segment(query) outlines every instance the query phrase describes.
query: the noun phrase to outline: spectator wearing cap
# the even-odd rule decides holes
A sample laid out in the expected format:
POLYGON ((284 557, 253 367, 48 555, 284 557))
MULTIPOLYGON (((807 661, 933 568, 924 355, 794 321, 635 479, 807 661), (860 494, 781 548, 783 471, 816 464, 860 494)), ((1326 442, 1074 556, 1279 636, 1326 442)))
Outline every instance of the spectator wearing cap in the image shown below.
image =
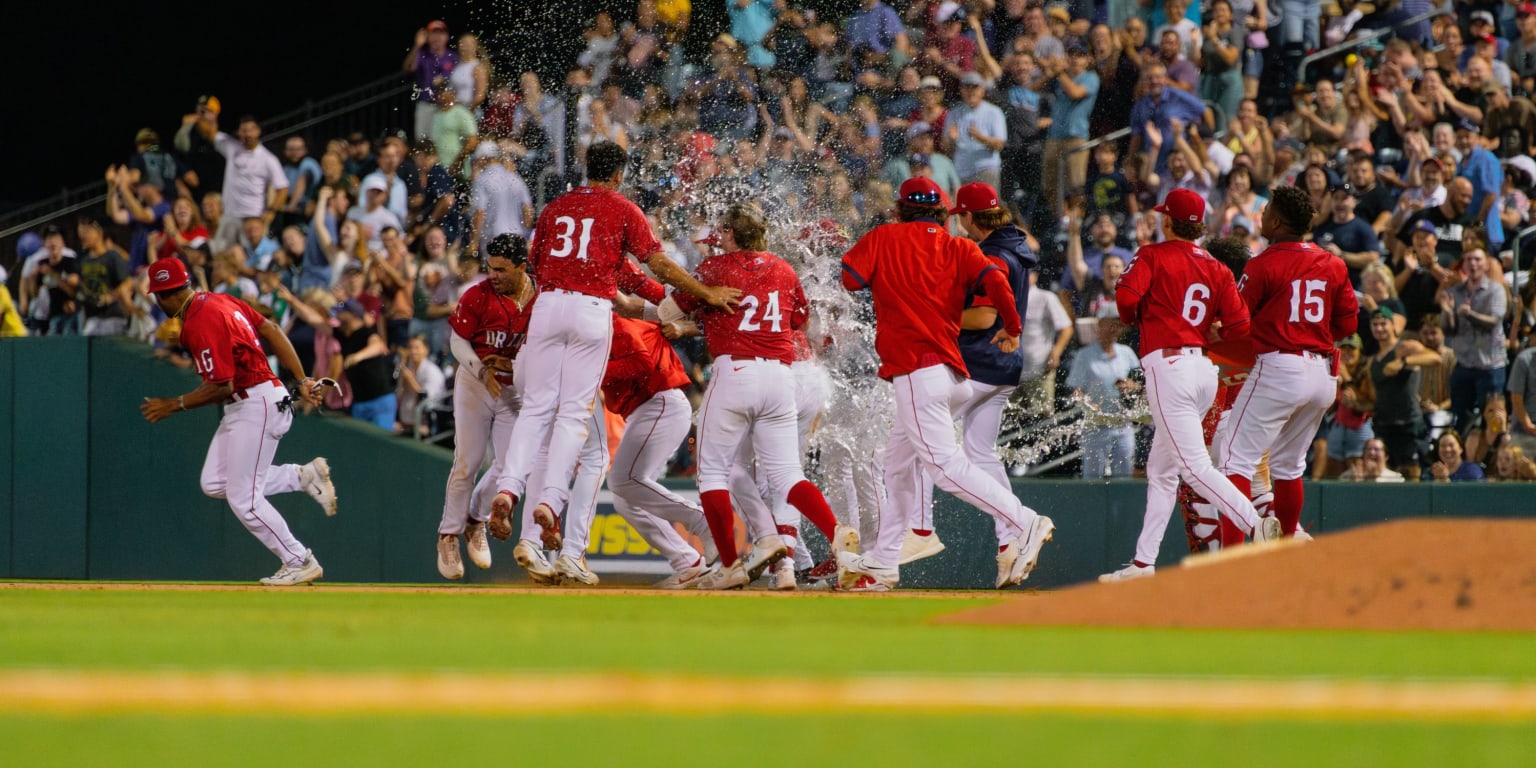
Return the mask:
MULTIPOLYGON (((918 92, 918 106, 908 116, 909 124, 922 124, 931 132, 936 140, 944 135, 949 113, 944 104, 943 82, 937 76, 930 75, 921 77, 918 92)), ((909 129, 909 140, 912 135, 909 129)))
MULTIPOLYGON (((961 79, 962 104, 956 107, 946 126, 946 146, 953 158, 962 183, 985 182, 995 189, 1001 185, 1001 151, 1006 144, 1007 126, 1002 110, 984 99, 987 81, 975 72, 967 72, 961 79)), ((1082 118, 1086 124, 1086 111, 1082 118)))
POLYGON ((341 366, 352 386, 353 401, 351 415, 358 420, 373 424, 386 431, 393 431, 397 407, 394 378, 394 369, 390 361, 390 350, 371 323, 366 309, 354 298, 339 303, 332 311, 332 316, 339 321, 334 335, 340 346, 341 366))
POLYGON ((374 172, 377 168, 377 162, 373 152, 373 144, 362 131, 353 131, 346 140, 346 151, 344 163, 344 172, 346 176, 359 180, 374 172))
POLYGON ((448 48, 449 31, 446 23, 440 20, 434 20, 416 32, 414 43, 404 61, 403 70, 414 75, 415 90, 414 97, 415 107, 413 136, 419 139, 429 135, 434 114, 437 110, 437 95, 440 89, 451 89, 450 78, 459 61, 458 53, 448 48))
POLYGON ((1485 227, 1491 248, 1495 253, 1505 239, 1500 215, 1499 198, 1503 183, 1503 170, 1497 158, 1488 150, 1480 133, 1480 125, 1466 118, 1458 123, 1456 133, 1456 143, 1463 156, 1456 175, 1471 182, 1473 190, 1468 210, 1473 221, 1485 227))
POLYGON ((867 50, 888 61, 891 66, 900 67, 910 58, 910 44, 906 29, 898 13, 890 6, 880 0, 861 0, 859 9, 847 19, 845 30, 845 36, 852 51, 867 50))
POLYGON ((1312 230, 1313 242, 1345 262, 1351 282, 1356 289, 1360 288, 1361 270, 1380 261, 1382 249, 1378 238, 1370 224, 1356 216, 1357 199, 1355 190, 1347 183, 1340 183, 1333 187, 1331 198, 1331 216, 1312 230))
MULTIPOLYGON (((364 187, 371 181, 382 185, 387 193, 384 200, 385 207, 389 209, 399 221, 406 221, 409 217, 409 193, 406 182, 401 177, 400 170, 404 159, 405 149, 404 141, 395 136, 387 136, 378 146, 376 158, 376 169, 362 178, 364 187)), ((359 194, 366 203, 366 193, 360 189, 359 194)))
POLYGON ((975 72, 976 42, 963 34, 965 8, 958 3, 948 0, 939 5, 935 18, 937 25, 936 34, 926 42, 921 70, 931 74, 947 76, 952 82, 961 79, 964 74, 975 72))
POLYGON ((1445 330, 1448 344, 1456 354, 1456 365, 1451 376, 1452 412, 1456 428, 1465 430, 1470 424, 1473 410, 1486 400, 1489 394, 1504 391, 1507 360, 1504 327, 1507 304, 1506 287, 1490 279, 1488 257, 1481 249, 1474 249, 1462 255, 1460 263, 1464 281, 1441 291, 1439 298, 1441 327, 1445 330))
POLYGON ((1044 191, 1046 203, 1055 206, 1069 193, 1078 194, 1085 184, 1088 155, 1087 151, 1076 151, 1088 140, 1089 122, 1100 88, 1099 74, 1091 68, 1091 58, 1087 50, 1074 43, 1065 60, 1050 59, 1042 63, 1042 68, 1050 83, 1052 102, 1051 124, 1047 129, 1043 160, 1044 191))
POLYGON ((143 128, 135 135, 135 151, 127 163, 128 170, 137 180, 142 179, 154 185, 167 200, 179 197, 191 197, 193 189, 197 188, 199 179, 196 174, 187 169, 177 157, 161 148, 159 134, 151 128, 143 128))
POLYGON ((961 184, 960 177, 953 162, 945 155, 936 151, 936 142, 926 123, 919 122, 909 125, 907 132, 908 140, 907 153, 895 156, 885 164, 880 175, 895 188, 912 176, 923 175, 934 180, 953 200, 961 184))
POLYGON ((483 253, 483 247, 500 234, 512 234, 527 237, 535 223, 533 198, 528 186, 513 164, 501 155, 499 148, 494 142, 486 142, 476 153, 477 159, 485 164, 478 170, 472 183, 470 205, 472 213, 468 246, 473 251, 483 253))
POLYGON ((748 65, 758 69, 766 69, 774 66, 776 59, 774 54, 763 46, 764 40, 773 27, 781 9, 781 3, 777 0, 728 0, 727 9, 730 22, 730 32, 746 51, 748 65))
POLYGON ((1061 58, 1066 56, 1066 41, 1056 33, 1063 29, 1070 23, 1071 14, 1066 7, 1058 3, 1054 3, 1042 10, 1039 32, 1035 34, 1033 52, 1038 61, 1050 58, 1061 58))
POLYGON ((183 115, 181 124, 173 140, 173 147, 186 165, 188 170, 196 176, 199 201, 210 192, 216 192, 222 188, 226 161, 212 141, 217 132, 217 120, 221 110, 220 100, 216 96, 205 95, 198 98, 193 112, 183 115))
POLYGON ((1530 154, 1536 139, 1536 105, 1525 96, 1511 98, 1503 89, 1491 89, 1488 95, 1487 109, 1481 125, 1481 134, 1489 146, 1503 159, 1530 154))
POLYGON ((362 235, 370 254, 384 250, 381 238, 384 229, 390 227, 400 230, 404 227, 399 217, 385 206, 388 195, 388 185, 383 177, 375 174, 370 176, 363 181, 360 193, 362 200, 348 211, 345 218, 357 222, 363 228, 362 235))
POLYGON ((1516 8, 1516 25, 1519 35, 1505 50, 1503 59, 1516 81, 1516 92, 1529 96, 1536 92, 1536 4, 1529 2, 1521 2, 1516 8))
POLYGON ((1166 66, 1154 60, 1144 68, 1145 92, 1132 109, 1130 125, 1131 133, 1130 153, 1135 154, 1150 151, 1154 153, 1153 171, 1161 175, 1168 171, 1168 157, 1175 145, 1171 138, 1173 120, 1188 125, 1205 119, 1206 107, 1195 95, 1169 86, 1166 66))
MULTIPOLYGON (((1397 235, 1399 242, 1403 244, 1417 243, 1415 231, 1427 231, 1435 235, 1438 267, 1447 267, 1460 257, 1464 228, 1476 224, 1475 211, 1469 209, 1473 195, 1473 183, 1466 178, 1458 177, 1449 181, 1445 202, 1436 207, 1423 209, 1409 218, 1397 235), (1419 222, 1425 222, 1428 228, 1421 226, 1419 222)), ((1413 317, 1410 303, 1410 328, 1416 328, 1413 317)), ((1403 285, 1399 281, 1399 291, 1403 292, 1403 285)))
MULTIPOLYGON (((1497 36, 1495 19, 1492 13, 1486 10, 1475 10, 1470 15, 1467 29, 1474 46, 1469 46, 1469 49, 1475 47, 1476 43, 1485 39, 1494 46, 1493 57, 1503 60, 1509 46, 1507 41, 1497 36)), ((1472 50, 1464 49, 1458 62, 1459 66, 1464 68, 1472 56, 1477 54, 1472 50)))

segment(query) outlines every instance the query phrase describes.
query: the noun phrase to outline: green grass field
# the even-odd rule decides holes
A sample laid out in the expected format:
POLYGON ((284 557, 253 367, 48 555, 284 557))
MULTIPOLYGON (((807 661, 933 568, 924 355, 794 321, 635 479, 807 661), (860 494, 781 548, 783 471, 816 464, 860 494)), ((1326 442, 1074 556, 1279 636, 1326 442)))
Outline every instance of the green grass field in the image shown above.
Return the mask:
POLYGON ((711 712, 606 706, 599 690, 586 711, 541 712, 537 690, 481 712, 443 712, 405 699, 395 706, 359 706, 327 714, 285 712, 282 704, 253 712, 104 708, 85 703, 41 708, 0 701, 0 764, 21 766, 174 765, 438 765, 508 761, 590 765, 700 765, 748 761, 790 766, 845 759, 892 765, 977 765, 989 759, 1069 765, 1530 765, 1536 762, 1536 723, 1529 714, 1499 722, 1437 716, 1382 717, 1316 710, 1233 717, 1173 711, 926 708, 922 711, 858 710, 818 699, 760 707, 751 703, 754 682, 790 680, 811 686, 911 676, 939 686, 977 680, 1079 678, 1094 680, 1253 680, 1261 697, 1265 684, 1301 680, 1394 683, 1536 682, 1536 643, 1530 635, 1504 634, 1199 631, 938 626, 929 619, 998 598, 721 595, 707 596, 557 592, 521 594, 463 588, 413 592, 314 589, 282 591, 157 591, 0 589, 0 676, 43 671, 83 677, 232 674, 265 677, 417 675, 559 682, 561 675, 722 678, 742 687, 745 704, 711 712))

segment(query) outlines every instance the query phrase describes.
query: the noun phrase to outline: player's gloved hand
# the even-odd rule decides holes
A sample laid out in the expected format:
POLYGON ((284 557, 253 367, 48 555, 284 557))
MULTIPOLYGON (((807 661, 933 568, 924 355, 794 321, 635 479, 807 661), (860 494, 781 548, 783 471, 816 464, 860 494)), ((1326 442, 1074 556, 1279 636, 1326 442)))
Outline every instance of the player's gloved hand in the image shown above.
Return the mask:
POLYGON ((1008 334, 1006 330, 1001 329, 993 336, 992 343, 998 347, 1000 351, 1006 354, 1010 354, 1019 348, 1019 338, 1008 334))

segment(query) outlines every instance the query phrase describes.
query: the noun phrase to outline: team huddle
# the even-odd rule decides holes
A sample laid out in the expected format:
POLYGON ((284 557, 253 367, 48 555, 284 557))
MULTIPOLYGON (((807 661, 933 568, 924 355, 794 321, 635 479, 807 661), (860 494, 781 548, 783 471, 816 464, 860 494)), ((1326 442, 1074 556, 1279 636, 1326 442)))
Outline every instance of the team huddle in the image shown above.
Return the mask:
MULTIPOLYGON (((492 566, 491 539, 516 540, 512 557, 536 584, 596 585, 585 556, 603 482, 618 513, 667 560, 673 572, 657 586, 674 589, 739 590, 769 572, 773 589, 796 589, 797 571, 849 591, 888 591, 900 584, 900 566, 942 550, 930 513, 934 485, 995 519, 999 589, 1026 581, 1055 532, 1053 520, 1020 503, 995 452, 1003 410, 1023 370, 1018 347, 1034 256, 991 186, 967 184, 951 202, 932 180, 914 176, 896 193, 897 222, 877 227, 852 245, 824 239, 841 263, 841 285, 872 313, 878 371, 853 384, 879 394, 871 415, 848 403, 826 416, 884 424, 885 445, 866 462, 824 446, 823 469, 843 467, 852 494, 836 489, 834 507, 802 466, 828 396, 818 359, 829 345, 862 343, 808 330, 817 313, 793 265, 767 250, 769 223, 755 203, 735 202, 718 218, 709 256, 691 274, 664 255, 642 212, 619 192, 628 156, 617 144, 597 143, 587 150, 588 183, 553 200, 540 214, 531 243, 514 234, 495 237, 482 254, 486 279, 468 289, 451 317, 456 445, 438 530, 437 565, 443 578, 462 579, 464 556, 481 569, 492 566), (669 490, 657 479, 696 421, 698 504, 669 490), (683 393, 690 381, 670 340, 700 334, 713 361, 697 415, 683 393), (803 517, 830 542, 831 555, 816 565, 800 533, 803 517), (625 419, 623 434, 611 455, 604 409, 625 419), (737 546, 737 512, 746 523, 746 546, 737 546), (951 217, 967 236, 951 235, 951 217)), ((1161 207, 1164 242, 1142 248, 1116 289, 1120 319, 1140 329, 1147 394, 1155 425, 1145 524, 1133 562, 1102 581, 1150 576, 1183 480, 1186 529, 1201 549, 1306 536, 1299 526, 1305 449, 1336 389, 1334 341, 1353 333, 1357 308, 1343 262, 1303 240, 1312 213, 1305 192, 1283 187, 1264 215, 1264 235, 1275 244, 1250 261, 1241 243, 1214 240, 1202 249, 1204 200, 1176 189, 1161 207), (1219 396, 1217 361, 1229 371, 1219 396)), ((269 585, 309 583, 324 574, 314 555, 294 539, 265 495, 303 489, 334 514, 335 494, 324 458, 305 465, 271 466, 276 444, 291 423, 293 398, 276 382, 261 340, 300 384, 296 397, 314 402, 326 384, 308 379, 286 338, 237 302, 191 291, 176 259, 151 274, 151 289, 164 312, 181 321, 181 338, 205 384, 181 398, 146 399, 142 409, 152 423, 178 410, 219 402, 228 404, 202 474, 205 493, 222 498, 283 564, 269 585)))

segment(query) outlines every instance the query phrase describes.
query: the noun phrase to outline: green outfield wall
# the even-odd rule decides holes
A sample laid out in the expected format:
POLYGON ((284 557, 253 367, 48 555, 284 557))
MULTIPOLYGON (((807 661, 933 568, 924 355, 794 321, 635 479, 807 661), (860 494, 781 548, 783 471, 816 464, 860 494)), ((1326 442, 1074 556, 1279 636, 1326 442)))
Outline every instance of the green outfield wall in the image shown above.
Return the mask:
MULTIPOLYGON (((220 415, 215 407, 179 414, 155 426, 145 423, 136 409, 145 396, 168 396, 190 391, 197 384, 194 374, 152 359, 149 348, 123 340, 74 338, 8 339, 0 347, 0 578, 251 581, 276 569, 275 560, 242 527, 222 502, 202 495, 198 480, 207 445, 220 415)), ((329 457, 342 512, 329 519, 302 493, 273 498, 301 541, 313 548, 325 566, 328 581, 437 582, 433 543, 451 456, 448 451, 389 436, 345 417, 300 416, 280 446, 277 462, 301 462, 318 455, 329 457)), ((1015 481, 1015 491, 1024 502, 1056 519, 1057 534, 1029 585, 1054 586, 1087 580, 1130 559, 1140 525, 1145 489, 1141 482, 1015 481)), ((1320 534, 1401 517, 1536 517, 1536 485, 1369 485, 1324 483, 1309 485, 1303 522, 1320 534)), ((992 520, 943 495, 934 515, 947 551, 903 569, 904 587, 990 587, 995 576, 992 520)), ((622 521, 601 509, 592 557, 625 556, 615 567, 655 560, 622 521)), ((496 543, 497 567, 469 577, 478 582, 521 580, 507 545, 496 543)), ((1165 535, 1162 562, 1173 562, 1187 550, 1178 520, 1165 535)))

